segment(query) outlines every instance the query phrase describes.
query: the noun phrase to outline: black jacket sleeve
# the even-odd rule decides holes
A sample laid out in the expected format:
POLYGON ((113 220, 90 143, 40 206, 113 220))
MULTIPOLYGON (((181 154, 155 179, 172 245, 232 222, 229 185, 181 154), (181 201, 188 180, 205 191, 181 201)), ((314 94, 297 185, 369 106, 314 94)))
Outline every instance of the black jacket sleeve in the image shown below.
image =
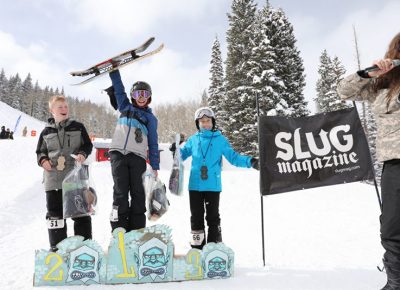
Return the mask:
POLYGON ((42 131, 40 135, 36 150, 37 158, 38 165, 41 166, 41 163, 43 159, 49 159, 48 154, 47 144, 44 141, 43 135, 44 131, 42 131))

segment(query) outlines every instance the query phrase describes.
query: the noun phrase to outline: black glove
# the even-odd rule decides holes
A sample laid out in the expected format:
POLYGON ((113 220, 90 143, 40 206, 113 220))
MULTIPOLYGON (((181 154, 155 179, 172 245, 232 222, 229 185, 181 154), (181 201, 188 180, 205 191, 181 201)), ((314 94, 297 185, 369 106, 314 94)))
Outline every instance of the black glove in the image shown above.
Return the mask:
POLYGON ((257 170, 259 170, 259 159, 255 157, 254 157, 252 158, 251 159, 251 167, 257 170))
POLYGON ((110 102, 113 108, 116 110, 118 109, 118 106, 115 95, 114 88, 115 87, 111 86, 103 90, 108 94, 108 95, 110 99, 110 102))
POLYGON ((173 157, 175 156, 176 148, 176 143, 175 142, 171 144, 169 148, 169 149, 172 153, 173 157))

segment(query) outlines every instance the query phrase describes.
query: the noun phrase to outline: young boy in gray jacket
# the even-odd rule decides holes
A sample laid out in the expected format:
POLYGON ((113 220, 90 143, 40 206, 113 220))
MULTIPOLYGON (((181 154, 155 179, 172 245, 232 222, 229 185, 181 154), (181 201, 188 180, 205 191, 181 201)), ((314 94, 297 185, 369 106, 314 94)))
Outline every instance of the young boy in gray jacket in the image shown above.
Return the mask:
MULTIPOLYGON (((75 159, 70 155, 75 153, 77 161, 83 163, 92 150, 93 145, 83 124, 69 118, 69 110, 65 97, 61 96, 53 96, 49 101, 49 108, 52 115, 43 131, 41 132, 37 146, 36 152, 38 165, 44 169, 44 184, 46 195, 46 202, 47 212, 46 216, 48 227, 48 231, 51 251, 57 251, 57 244, 67 237, 67 228, 65 220, 63 218, 63 200, 62 183, 65 177, 74 167, 75 159)), ((85 217, 73 218, 74 224, 74 233, 88 239, 92 239, 92 228, 90 215, 85 217)))

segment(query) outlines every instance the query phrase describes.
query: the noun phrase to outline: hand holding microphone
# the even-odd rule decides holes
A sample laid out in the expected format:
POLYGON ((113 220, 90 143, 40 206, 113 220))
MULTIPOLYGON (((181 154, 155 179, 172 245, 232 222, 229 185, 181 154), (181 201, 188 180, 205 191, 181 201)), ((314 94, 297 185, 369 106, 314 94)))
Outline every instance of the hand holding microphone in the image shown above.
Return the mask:
POLYGON ((360 72, 363 73, 361 74, 367 75, 370 77, 377 77, 381 75, 386 73, 395 67, 400 65, 400 60, 398 59, 380 59, 382 60, 377 60, 373 62, 373 66, 366 68, 360 72))

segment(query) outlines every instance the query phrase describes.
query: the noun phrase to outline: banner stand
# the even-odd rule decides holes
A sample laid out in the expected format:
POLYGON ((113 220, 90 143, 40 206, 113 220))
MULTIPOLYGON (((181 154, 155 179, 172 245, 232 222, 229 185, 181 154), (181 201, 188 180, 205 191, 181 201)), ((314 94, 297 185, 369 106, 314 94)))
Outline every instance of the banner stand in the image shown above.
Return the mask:
MULTIPOLYGON (((261 212, 262 242, 262 246, 263 264, 264 268, 266 266, 265 247, 265 241, 264 220, 264 208, 263 195, 260 187, 261 212)), ((375 170, 373 165, 371 161, 371 167, 373 174, 373 176, 374 184, 378 200, 380 211, 382 214, 382 202, 377 183, 376 178, 375 170)), ((259 97, 257 93, 256 96, 256 105, 257 115, 258 137, 258 144, 260 144, 260 116, 259 97)), ((353 100, 353 105, 356 110, 357 110, 356 106, 354 101, 353 100)), ((261 177, 261 172, 260 174, 260 179, 261 177)))
MULTIPOLYGON (((378 200, 380 211, 382 214, 382 203, 381 198, 378 187, 376 179, 375 169, 372 163, 372 169, 374 173, 374 184, 378 200)), ((355 107, 357 109, 355 101, 352 101, 353 107, 355 107)), ((372 161, 372 157, 371 155, 371 159, 372 161)))
MULTIPOLYGON (((262 236, 262 248, 263 264, 264 268, 266 266, 265 259, 265 242, 264 223, 264 209, 263 196, 260 190, 261 209, 261 218, 262 236)), ((259 119, 260 115, 259 102, 258 94, 256 92, 256 103, 257 117, 258 135, 258 144, 260 143, 259 141, 260 139, 259 132, 259 119)))

